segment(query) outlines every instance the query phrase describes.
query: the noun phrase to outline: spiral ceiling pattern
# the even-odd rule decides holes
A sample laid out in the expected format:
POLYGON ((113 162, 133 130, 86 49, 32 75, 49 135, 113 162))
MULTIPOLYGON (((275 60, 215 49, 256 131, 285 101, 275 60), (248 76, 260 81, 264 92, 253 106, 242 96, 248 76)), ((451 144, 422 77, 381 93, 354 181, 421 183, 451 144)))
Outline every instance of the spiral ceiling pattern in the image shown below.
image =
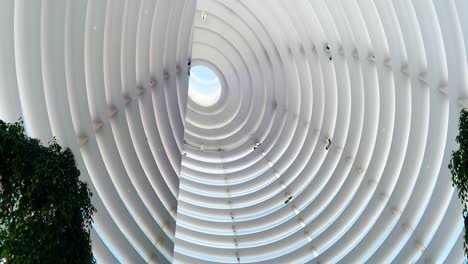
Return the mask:
POLYGON ((95 257, 99 263, 460 263, 463 259, 463 233, 462 210, 447 167, 452 150, 456 148, 457 123, 460 110, 468 105, 468 2, 464 0, 293 0, 187 0, 2 0, 0 4, 0 119, 12 122, 24 118, 30 136, 49 142, 53 137, 73 150, 83 179, 90 184, 97 212, 91 233, 95 257), (203 106, 188 97, 189 70, 194 66, 206 66, 218 75, 222 89, 219 101, 203 106))

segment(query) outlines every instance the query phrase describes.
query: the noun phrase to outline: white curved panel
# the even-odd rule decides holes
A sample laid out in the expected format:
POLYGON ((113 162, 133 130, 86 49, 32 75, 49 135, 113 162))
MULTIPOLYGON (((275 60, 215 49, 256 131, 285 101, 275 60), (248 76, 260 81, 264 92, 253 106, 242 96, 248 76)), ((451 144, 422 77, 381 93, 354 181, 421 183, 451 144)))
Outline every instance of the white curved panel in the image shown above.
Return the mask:
POLYGON ((47 143, 53 136, 74 151, 83 179, 89 182, 97 212, 92 232, 93 248, 98 263, 458 263, 462 261, 463 222, 458 198, 451 185, 448 164, 452 150, 456 148, 458 113, 466 104, 468 93, 467 55, 468 21, 464 12, 468 6, 461 0, 434 1, 308 0, 285 1, 203 0, 196 1, 172 0, 43 1, 5 0, 0 5, 0 119, 12 122, 23 116, 30 135, 47 143), (207 66, 218 75, 222 88, 219 101, 204 107, 188 98, 189 69, 197 65, 207 66))

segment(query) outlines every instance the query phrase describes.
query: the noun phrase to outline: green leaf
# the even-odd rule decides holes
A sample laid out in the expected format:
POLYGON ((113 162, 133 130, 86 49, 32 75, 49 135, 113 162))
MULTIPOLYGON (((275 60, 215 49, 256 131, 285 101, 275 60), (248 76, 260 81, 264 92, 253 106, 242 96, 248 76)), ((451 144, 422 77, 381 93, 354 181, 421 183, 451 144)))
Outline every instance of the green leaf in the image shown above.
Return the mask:
POLYGON ((95 263, 91 248, 90 231, 93 213, 96 211, 91 202, 92 194, 87 184, 79 179, 80 173, 77 167, 72 151, 67 148, 62 148, 55 140, 48 146, 43 146, 39 140, 30 138, 25 135, 22 121, 12 124, 8 124, 0 120, 0 259, 6 259, 8 263, 95 263))

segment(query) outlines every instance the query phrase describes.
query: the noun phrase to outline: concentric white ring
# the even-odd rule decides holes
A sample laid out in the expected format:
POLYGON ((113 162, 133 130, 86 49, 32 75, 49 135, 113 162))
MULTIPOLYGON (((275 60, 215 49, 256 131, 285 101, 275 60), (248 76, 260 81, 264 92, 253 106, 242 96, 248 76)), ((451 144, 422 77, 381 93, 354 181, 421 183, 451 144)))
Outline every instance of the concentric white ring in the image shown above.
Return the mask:
POLYGON ((48 143, 53 137, 73 150, 84 180, 88 181, 94 194, 93 201, 98 210, 92 232, 93 250, 99 263, 458 263, 463 261, 463 225, 460 205, 447 168, 451 152, 456 146, 457 122, 460 109, 468 106, 468 35, 467 2, 462 0, 430 1, 309 0, 281 1, 162 0, 54 1, 5 0, 0 5, 0 119, 12 122, 23 116, 31 136, 48 143), (223 90, 218 102, 209 107, 201 107, 187 99, 189 65, 208 65, 220 78, 223 90))

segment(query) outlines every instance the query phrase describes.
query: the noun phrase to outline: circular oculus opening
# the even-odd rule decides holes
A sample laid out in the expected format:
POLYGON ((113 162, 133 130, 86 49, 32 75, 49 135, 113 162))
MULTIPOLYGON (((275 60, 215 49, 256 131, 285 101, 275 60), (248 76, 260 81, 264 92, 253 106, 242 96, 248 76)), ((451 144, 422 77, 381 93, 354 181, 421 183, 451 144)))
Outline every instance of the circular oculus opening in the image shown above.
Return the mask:
POLYGON ((218 102, 221 96, 222 90, 221 83, 218 77, 214 71, 209 68, 205 66, 193 66, 190 71, 189 86, 188 95, 191 100, 198 105, 204 107, 208 107, 212 106, 218 102))

